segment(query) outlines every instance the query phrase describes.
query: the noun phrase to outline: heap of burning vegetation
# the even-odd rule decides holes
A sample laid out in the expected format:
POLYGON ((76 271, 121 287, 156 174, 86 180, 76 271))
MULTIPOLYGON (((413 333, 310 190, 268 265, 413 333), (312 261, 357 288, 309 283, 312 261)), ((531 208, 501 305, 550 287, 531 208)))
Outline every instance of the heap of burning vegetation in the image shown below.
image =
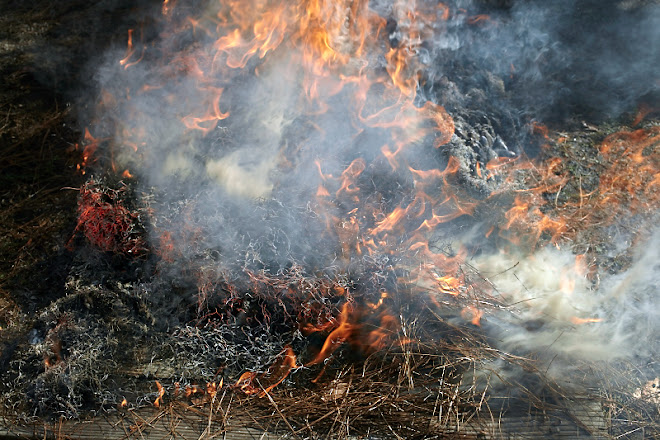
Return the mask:
MULTIPOLYGON (((550 130, 536 120, 565 97, 560 94, 536 101, 536 87, 556 79, 551 67, 571 50, 543 46, 533 64, 525 44, 510 56, 503 48, 494 61, 478 44, 539 37, 533 29, 555 10, 533 5, 515 7, 501 2, 433 2, 299 1, 164 1, 128 34, 128 47, 105 55, 95 77, 99 93, 80 145, 78 218, 64 252, 71 257, 64 294, 35 312, 31 320, 22 322, 18 313, 8 325, 17 338, 3 350, 2 404, 17 419, 79 417, 104 411, 132 412, 147 406, 197 412, 208 418, 207 436, 240 424, 311 438, 319 435, 424 438, 464 432, 496 435, 498 414, 524 404, 542 411, 571 413, 574 397, 599 397, 613 418, 658 410, 643 385, 660 372, 651 360, 659 348, 653 340, 642 351, 632 339, 657 332, 652 291, 658 284, 656 267, 639 275, 658 252, 637 250, 639 240, 659 241, 653 229, 660 202, 660 126, 650 118, 658 109, 642 105, 635 119, 615 109, 630 128, 612 123, 593 130, 585 123, 550 130), (642 376, 623 375, 625 365, 636 365, 642 376), (233 417, 236 408, 250 409, 250 416, 233 417), (624 293, 633 287, 636 293, 622 306, 624 293)), ((657 93, 657 85, 631 91, 632 105, 657 93)), ((656 419, 647 416, 631 426, 657 432, 656 419)))

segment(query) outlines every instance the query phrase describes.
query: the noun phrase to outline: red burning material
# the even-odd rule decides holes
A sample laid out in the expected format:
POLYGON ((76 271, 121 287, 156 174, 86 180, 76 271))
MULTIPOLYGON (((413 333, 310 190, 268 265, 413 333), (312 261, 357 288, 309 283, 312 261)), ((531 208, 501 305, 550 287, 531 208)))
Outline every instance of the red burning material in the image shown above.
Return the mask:
POLYGON ((80 190, 80 198, 78 204, 78 223, 75 230, 73 239, 77 233, 82 233, 88 242, 102 251, 138 255, 146 251, 146 243, 140 231, 139 219, 140 213, 129 210, 125 205, 127 187, 123 186, 116 190, 97 183, 92 179, 85 183, 80 190))

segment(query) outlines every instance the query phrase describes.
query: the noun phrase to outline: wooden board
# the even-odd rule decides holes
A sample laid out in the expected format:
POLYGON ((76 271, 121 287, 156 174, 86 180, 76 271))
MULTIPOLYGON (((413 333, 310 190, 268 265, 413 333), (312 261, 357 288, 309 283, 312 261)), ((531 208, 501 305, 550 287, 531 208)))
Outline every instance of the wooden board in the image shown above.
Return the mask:
MULTIPOLYGON (((268 432, 264 429, 258 429, 258 422, 243 415, 229 415, 224 421, 216 413, 209 424, 208 409, 180 406, 162 409, 148 408, 123 411, 84 421, 61 421, 55 423, 0 427, 0 440, 19 439, 58 439, 81 440, 104 439, 113 440, 146 439, 201 439, 222 438, 227 440, 297 438, 307 437, 304 430, 293 433, 292 428, 282 421, 274 426, 276 432, 268 432)), ((593 400, 573 401, 567 411, 540 412, 536 410, 525 414, 519 410, 506 412, 500 415, 485 415, 461 425, 455 424, 449 428, 438 428, 437 435, 460 439, 509 439, 513 440, 542 439, 610 439, 601 401, 593 400)), ((429 414, 429 423, 433 425, 433 416, 429 414)))

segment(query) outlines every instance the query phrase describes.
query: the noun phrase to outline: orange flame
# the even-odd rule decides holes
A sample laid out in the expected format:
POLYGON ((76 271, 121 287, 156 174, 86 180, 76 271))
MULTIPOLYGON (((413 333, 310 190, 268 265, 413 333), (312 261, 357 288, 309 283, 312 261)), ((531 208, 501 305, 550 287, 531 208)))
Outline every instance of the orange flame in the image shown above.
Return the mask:
POLYGON ((472 16, 467 19, 467 23, 471 25, 480 24, 482 24, 489 21, 490 19, 491 18, 487 15, 486 14, 482 14, 478 15, 472 16))
POLYGON ((461 312, 461 317, 466 320, 470 320, 471 323, 476 326, 480 326, 480 320, 483 315, 483 311, 480 310, 473 306, 466 306, 461 312))
POLYGON ((536 121, 531 122, 532 133, 536 134, 541 135, 544 139, 549 140, 549 130, 547 126, 536 121))
POLYGON ((266 373, 246 372, 241 375, 234 386, 236 388, 248 395, 259 394, 259 397, 263 397, 288 377, 289 373, 294 369, 299 368, 295 354, 291 348, 287 346, 284 351, 280 356, 270 367, 266 373))
POLYGON ((143 46, 140 56, 137 60, 130 62, 129 61, 134 55, 136 50, 133 43, 133 34, 134 30, 129 28, 128 32, 128 36, 127 49, 125 57, 120 61, 120 65, 126 69, 139 63, 143 59, 145 50, 143 46))
POLYGON ((575 324, 576 325, 581 325, 589 323, 596 323, 604 321, 600 318, 579 318, 574 316, 570 318, 571 323, 575 324))
POLYGON ((191 386, 192 385, 187 385, 184 392, 184 397, 189 398, 194 395, 199 394, 204 394, 205 390, 199 386, 194 384, 191 386))
POLYGON ((220 100, 224 89, 210 86, 204 89, 207 94, 207 111, 203 116, 197 117, 190 115, 183 118, 182 121, 187 128, 193 130, 200 130, 203 134, 207 134, 217 127, 218 122, 229 117, 229 112, 222 112, 220 109, 220 100))
POLYGON ((161 11, 164 16, 166 16, 170 14, 172 9, 175 7, 176 1, 177 0, 163 0, 161 11))
POLYGON ((331 332, 326 339, 320 351, 314 359, 306 365, 309 366, 317 364, 323 361, 327 358, 343 343, 348 340, 355 327, 353 324, 349 323, 349 315, 352 311, 349 303, 345 303, 342 308, 336 327, 331 332))
POLYGON ((461 294, 459 289, 463 284, 459 279, 452 276, 447 276, 441 277, 435 274, 435 280, 438 284, 438 289, 440 292, 455 296, 461 294))
MULTIPOLYGON (((553 158, 541 163, 515 159, 499 159, 488 163, 485 168, 493 175, 514 176, 516 172, 523 171, 529 178, 527 182, 528 189, 518 191, 513 206, 505 213, 505 221, 500 226, 500 236, 517 245, 534 246, 544 236, 558 247, 561 240, 575 234, 578 224, 582 229, 593 224, 606 225, 615 220, 618 214, 628 213, 651 212, 660 204, 660 195, 656 189, 660 182, 660 160, 653 146, 660 142, 660 127, 652 127, 629 132, 625 131, 609 135, 602 141, 599 150, 604 160, 598 188, 588 193, 583 193, 581 181, 574 181, 559 158, 553 158), (558 199, 563 188, 570 183, 579 188, 579 196, 559 205, 558 199), (545 209, 550 200, 548 194, 554 195, 554 209, 545 209)), ((548 128, 533 122, 532 130, 550 141, 548 128)), ((588 266, 583 262, 575 262, 578 273, 588 273, 588 266)), ((570 285, 564 284, 565 289, 570 290, 570 285)))
POLYGON ((341 186, 335 195, 338 196, 343 192, 350 194, 358 192, 359 188, 355 187, 356 180, 364 170, 366 167, 365 163, 363 159, 355 159, 344 171, 341 176, 341 186))
POLYGON ((164 398, 165 391, 164 387, 161 385, 159 381, 155 381, 155 385, 156 385, 158 391, 158 395, 153 404, 154 404, 155 407, 160 407, 160 406, 163 402, 163 396, 164 398))
POLYGON ((401 344, 405 343, 403 338, 399 338, 400 323, 398 319, 389 313, 384 301, 389 296, 387 292, 382 292, 378 302, 374 304, 367 303, 364 308, 360 308, 350 303, 344 303, 338 318, 334 318, 323 324, 313 326, 309 324, 302 329, 306 333, 330 331, 317 355, 305 365, 312 366, 321 363, 327 359, 346 342, 358 350, 369 352, 375 352, 381 350, 389 344, 397 341, 401 344), (374 311, 379 311, 378 316, 373 316, 374 311))
POLYGON ((100 140, 93 137, 90 132, 88 128, 85 128, 83 142, 84 140, 84 146, 82 154, 81 162, 76 165, 77 171, 81 172, 82 175, 85 175, 86 169, 94 160, 93 156, 98 148, 100 140))

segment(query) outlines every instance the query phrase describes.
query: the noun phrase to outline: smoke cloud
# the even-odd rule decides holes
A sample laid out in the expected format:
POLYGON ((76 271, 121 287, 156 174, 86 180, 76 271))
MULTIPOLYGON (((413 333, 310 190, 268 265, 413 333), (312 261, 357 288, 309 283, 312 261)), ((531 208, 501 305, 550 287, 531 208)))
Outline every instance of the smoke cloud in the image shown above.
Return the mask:
POLYGON ((617 275, 604 274, 598 281, 589 280, 584 266, 576 265, 576 256, 569 251, 560 251, 553 247, 544 248, 529 256, 519 256, 500 254, 477 258, 474 263, 495 287, 497 293, 514 313, 503 315, 508 322, 503 322, 496 313, 490 327, 498 346, 507 351, 539 354, 548 361, 559 354, 565 359, 588 361, 611 361, 623 359, 651 359, 658 351, 657 335, 659 330, 657 290, 660 279, 658 260, 658 247, 660 235, 656 232, 642 249, 637 249, 637 259, 629 269, 617 275))
MULTIPOLYGON (((357 234, 352 225, 372 232, 387 214, 412 204, 421 185, 414 171, 445 170, 451 155, 459 160, 460 181, 471 197, 483 199, 502 182, 480 176, 478 168, 499 157, 513 157, 530 148, 528 122, 535 119, 565 119, 592 115, 617 116, 658 91, 660 9, 656 3, 514 1, 507 8, 486 2, 457 0, 439 8, 437 2, 363 2, 335 2, 322 16, 339 25, 328 33, 329 62, 316 64, 306 59, 305 46, 298 45, 297 24, 288 14, 286 2, 265 12, 239 2, 227 8, 209 0, 152 20, 163 27, 132 33, 132 47, 110 51, 96 74, 101 103, 93 118, 96 137, 111 136, 115 150, 105 153, 118 169, 127 169, 137 177, 155 215, 150 234, 156 247, 166 232, 184 265, 215 265, 218 271, 245 266, 276 272, 301 261, 310 271, 337 267, 354 258, 357 234), (259 18, 283 20, 268 36, 273 45, 253 48, 244 36, 230 42, 231 33, 218 35, 215 28, 248 15, 248 24, 259 18), (355 21, 359 16, 374 34, 359 41, 355 21), (392 69, 392 53, 407 55, 403 73, 392 69), (450 128, 445 108, 455 124, 450 128), (423 13, 431 19, 412 18, 423 13)), ((657 355, 652 336, 658 334, 657 292, 660 276, 658 264, 659 232, 626 273, 602 277, 599 285, 575 268, 575 255, 545 247, 532 256, 495 254, 478 257, 474 264, 493 285, 508 311, 490 316, 484 326, 500 349, 518 353, 541 352, 548 357, 602 361, 657 355)), ((403 226, 398 232, 401 243, 415 232, 403 226)), ((460 227, 447 223, 447 235, 460 227)), ((431 191, 442 192, 441 180, 431 191)), ((172 268, 161 276, 176 274, 178 269, 172 268)))

